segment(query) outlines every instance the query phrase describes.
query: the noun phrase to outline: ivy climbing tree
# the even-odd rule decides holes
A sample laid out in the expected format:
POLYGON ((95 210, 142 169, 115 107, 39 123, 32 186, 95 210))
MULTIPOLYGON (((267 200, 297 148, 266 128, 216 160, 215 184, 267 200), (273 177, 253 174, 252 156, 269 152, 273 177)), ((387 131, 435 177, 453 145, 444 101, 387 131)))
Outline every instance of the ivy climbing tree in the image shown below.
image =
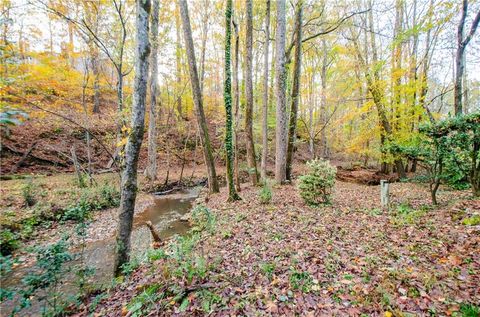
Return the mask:
POLYGON ((224 94, 224 100, 226 115, 226 124, 225 143, 226 157, 227 179, 229 194, 228 201, 232 201, 239 200, 240 198, 236 191, 233 179, 233 161, 234 157, 233 148, 233 135, 232 104, 231 81, 231 37, 232 15, 232 0, 227 0, 226 11, 225 10, 226 23, 225 27, 226 31, 225 42, 225 71, 224 94))

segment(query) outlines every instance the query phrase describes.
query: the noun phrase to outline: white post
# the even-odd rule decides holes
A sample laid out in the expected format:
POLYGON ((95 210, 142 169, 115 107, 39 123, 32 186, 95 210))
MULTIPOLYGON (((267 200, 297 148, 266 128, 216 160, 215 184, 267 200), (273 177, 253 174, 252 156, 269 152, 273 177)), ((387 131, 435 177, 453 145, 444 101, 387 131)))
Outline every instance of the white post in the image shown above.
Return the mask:
POLYGON ((389 205, 389 185, 388 181, 384 180, 382 180, 380 181, 381 189, 381 204, 382 208, 384 208, 388 209, 389 205))

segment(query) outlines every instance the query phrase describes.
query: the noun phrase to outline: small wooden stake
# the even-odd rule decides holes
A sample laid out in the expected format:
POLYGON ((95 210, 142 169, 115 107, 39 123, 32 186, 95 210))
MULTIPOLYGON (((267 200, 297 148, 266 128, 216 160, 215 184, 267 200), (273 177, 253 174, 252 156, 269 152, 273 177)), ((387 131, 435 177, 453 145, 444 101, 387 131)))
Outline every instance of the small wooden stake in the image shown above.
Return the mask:
POLYGON ((388 209, 389 205, 389 185, 388 181, 384 180, 382 180, 380 181, 381 189, 381 204, 382 208, 388 209))

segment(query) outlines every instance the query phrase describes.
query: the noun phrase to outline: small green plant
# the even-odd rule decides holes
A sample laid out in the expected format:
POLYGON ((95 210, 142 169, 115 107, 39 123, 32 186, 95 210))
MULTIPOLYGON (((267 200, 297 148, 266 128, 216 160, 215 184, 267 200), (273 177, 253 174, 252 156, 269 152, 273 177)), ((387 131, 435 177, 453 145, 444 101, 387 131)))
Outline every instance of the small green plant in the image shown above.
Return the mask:
POLYGON ((467 303, 463 303, 460 305, 460 309, 461 317, 476 317, 480 316, 480 307, 472 304, 467 303))
POLYGON ((291 269, 290 275, 289 279, 290 285, 294 290, 300 289, 303 292, 309 292, 313 283, 313 279, 311 275, 307 272, 302 272, 295 269, 291 269))
MULTIPOLYGON (((4 276, 12 271, 12 268, 15 261, 11 256, 4 256, 0 253, 0 276, 4 277, 4 276)), ((15 293, 16 292, 12 289, 8 288, 4 288, 0 286, 0 302, 4 302, 6 300, 10 300, 14 297, 15 293)))
POLYGON ((168 256, 163 249, 149 249, 146 254, 148 262, 153 262, 162 259, 166 259, 168 256))
POLYGON ((81 199, 86 201, 90 206, 91 210, 99 210, 114 207, 118 207, 120 202, 120 194, 118 190, 115 186, 106 183, 100 186, 91 187, 83 189, 82 191, 81 199))
POLYGON ((473 226, 480 225, 480 215, 474 215, 471 217, 463 219, 462 224, 463 224, 467 226, 473 226))
POLYGON ((25 276, 22 282, 25 288, 18 292, 21 297, 19 305, 14 308, 13 314, 31 305, 31 300, 34 294, 40 290, 44 290, 43 294, 40 299, 44 301, 45 305, 42 310, 42 315, 59 315, 68 303, 62 296, 59 287, 61 283, 61 279, 68 270, 64 265, 73 259, 72 255, 68 251, 69 244, 67 242, 68 238, 64 237, 56 243, 44 247, 40 246, 33 249, 36 256, 35 270, 25 276))
POLYGON ((91 213, 91 206, 83 199, 81 199, 77 204, 70 207, 66 209, 61 219, 65 221, 69 220, 78 221, 82 221, 90 217, 91 213))
POLYGON ((170 256, 169 260, 169 271, 175 276, 179 278, 184 278, 189 283, 191 283, 193 279, 203 279, 206 275, 208 268, 207 263, 205 258, 196 255, 193 251, 200 238, 200 234, 196 233, 189 236, 178 236, 174 242, 169 247, 169 252, 170 256))
POLYGON ((10 230, 11 229, 2 229, 0 232, 0 254, 3 256, 10 255, 14 250, 18 248, 20 244, 18 235, 10 230))
POLYGON ((268 204, 271 202, 272 198, 272 191, 267 181, 265 181, 261 189, 258 194, 259 195, 259 199, 261 204, 268 204))
POLYGON ((222 298, 218 295, 208 290, 202 290, 197 293, 197 294, 200 299, 203 312, 206 314, 210 314, 214 311, 215 307, 222 303, 222 298))
POLYGON ((160 284, 154 284, 149 286, 142 292, 138 295, 133 298, 127 306, 128 311, 132 317, 145 316, 162 296, 162 292, 158 292, 160 288, 160 284))
POLYGON ((411 204, 406 203, 402 203, 397 206, 397 213, 405 215, 411 213, 413 210, 410 205, 411 204))
POLYGON ((322 159, 318 159, 307 162, 309 170, 307 174, 299 177, 299 181, 298 188, 300 192, 300 196, 302 197, 306 204, 313 206, 317 206, 323 203, 329 203, 332 190, 335 183, 336 172, 337 172, 336 168, 327 161, 322 159))
POLYGON ((22 190, 22 195, 24 202, 25 206, 30 207, 36 204, 36 186, 32 180, 31 178, 27 180, 27 181, 23 186, 21 190, 22 190))
POLYGON ((138 257, 133 257, 130 261, 124 264, 123 265, 121 269, 122 269, 122 273, 124 276, 128 276, 130 275, 140 266, 141 262, 138 257))
POLYGON ((198 232, 206 230, 211 233, 212 233, 215 227, 216 220, 215 217, 208 208, 202 205, 198 205, 192 210, 191 215, 191 221, 194 226, 192 230, 198 232))
POLYGON ((263 274, 270 280, 271 280, 275 271, 276 267, 275 263, 271 263, 265 262, 267 263, 262 263, 260 264, 260 268, 263 274))

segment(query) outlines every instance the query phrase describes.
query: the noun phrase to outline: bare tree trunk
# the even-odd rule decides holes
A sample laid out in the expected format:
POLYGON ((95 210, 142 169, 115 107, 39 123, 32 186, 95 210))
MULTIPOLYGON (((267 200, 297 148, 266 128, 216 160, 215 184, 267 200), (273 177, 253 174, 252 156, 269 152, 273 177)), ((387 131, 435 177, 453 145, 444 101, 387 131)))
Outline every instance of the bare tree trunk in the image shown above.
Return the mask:
POLYGON ((296 133, 298 110, 300 88, 301 72, 301 61, 302 39, 302 23, 303 5, 302 0, 299 0, 295 20, 295 25, 294 29, 295 35, 295 53, 294 60, 293 79, 291 107, 290 113, 289 128, 286 164, 286 180, 292 180, 292 165, 294 149, 294 145, 296 137, 296 133))
POLYGON ((176 87, 175 92, 177 98, 176 102, 176 106, 179 118, 182 118, 182 100, 180 92, 181 82, 181 31, 180 12, 177 12, 175 17, 176 27, 176 48, 175 52, 176 60, 176 87))
POLYGON ((97 48, 93 48, 97 51, 93 57, 92 55, 92 60, 91 62, 92 66, 92 70, 94 78, 93 89, 94 89, 93 104, 93 113, 100 113, 100 76, 99 65, 98 52, 97 48))
POLYGON ((246 0, 246 8, 247 12, 246 17, 246 38, 245 61, 246 72, 245 81, 246 104, 245 111, 245 122, 246 138, 247 160, 250 178, 253 185, 257 185, 258 179, 258 174, 256 164, 255 150, 253 136, 253 94, 252 71, 252 57, 253 35, 253 23, 252 0, 246 0))
POLYGON ((121 199, 118 217, 118 226, 116 239, 117 249, 115 261, 115 271, 116 275, 121 274, 122 266, 129 261, 131 247, 130 242, 137 189, 137 171, 139 154, 144 132, 145 107, 146 99, 150 49, 149 36, 149 24, 150 4, 150 0, 136 0, 136 46, 135 73, 132 110, 131 131, 127 143, 125 151, 125 168, 122 173, 121 192, 121 199))
POLYGON ((261 177, 264 183, 267 179, 267 167, 268 145, 268 98, 269 92, 268 79, 269 70, 268 66, 270 34, 270 0, 266 0, 265 32, 264 64, 263 91, 263 97, 262 120, 262 145, 261 168, 261 177))
POLYGON ((229 190, 228 201, 233 201, 241 199, 236 192, 233 175, 234 162, 233 134, 232 98, 231 89, 231 38, 232 16, 232 0, 227 0, 225 15, 225 27, 226 31, 225 42, 225 72, 224 95, 224 99, 226 115, 226 125, 225 142, 226 158, 227 178, 228 192, 229 190))
MULTIPOLYGON (((425 54, 423 58, 422 66, 421 81, 420 79, 421 85, 419 99, 420 104, 425 111, 431 123, 433 123, 435 120, 428 107, 426 103, 426 98, 428 90, 428 70, 429 66, 430 46, 431 32, 431 28, 429 28, 426 35, 425 50, 425 54)), ((430 0, 429 7, 429 18, 428 23, 431 23, 431 19, 433 7, 433 0, 430 0)))
POLYGON ((151 20, 151 40, 152 46, 151 57, 150 88, 150 108, 149 115, 148 138, 148 164, 146 170, 146 176, 148 180, 155 181, 157 177, 157 134, 156 130, 157 118, 157 112, 156 108, 158 91, 157 92, 158 84, 158 41, 159 7, 159 0, 153 0, 151 20))
POLYGON ((200 135, 204 153, 205 163, 207 168, 209 188, 211 193, 219 192, 218 182, 216 176, 215 166, 208 130, 203 107, 203 103, 196 64, 194 48, 190 22, 187 3, 186 0, 179 0, 180 10, 184 34, 185 43, 189 67, 192 89, 197 121, 200 131, 200 135))
POLYGON ((203 12, 202 21, 202 39, 200 62, 200 88, 203 96, 204 81, 205 73, 205 63, 206 45, 208 33, 209 12, 208 11, 209 1, 204 1, 204 6, 205 11, 203 12))
POLYGON ((454 94, 454 105, 455 115, 459 116, 463 114, 463 104, 462 97, 463 93, 462 82, 465 65, 464 55, 467 46, 469 42, 473 36, 477 28, 480 21, 480 10, 476 15, 474 19, 469 33, 464 40, 464 32, 465 22, 468 10, 468 0, 463 0, 462 7, 462 13, 460 21, 457 30, 457 50, 455 58, 455 69, 454 94))
POLYGON ((398 126, 397 122, 399 122, 401 114, 400 112, 401 96, 401 77, 399 74, 402 68, 402 52, 403 42, 400 37, 402 33, 403 17, 403 0, 396 0, 395 7, 396 14, 395 15, 394 38, 394 44, 392 50, 392 61, 391 74, 392 96, 391 107, 393 111, 395 118, 392 122, 392 127, 393 131, 397 130, 398 126))
POLYGON ((232 19, 232 23, 234 27, 235 39, 235 53, 233 74, 234 90, 234 113, 235 117, 234 126, 234 178, 237 191, 241 191, 239 172, 238 144, 238 140, 240 117, 239 105, 240 101, 239 78, 239 36, 238 27, 232 19))
POLYGON ((325 126, 327 123, 327 103, 326 99, 327 79, 328 55, 326 43, 326 39, 322 39, 322 49, 323 53, 322 62, 322 66, 320 75, 321 79, 321 96, 320 103, 321 101, 320 110, 320 120, 322 125, 322 129, 320 133, 321 154, 322 158, 328 158, 328 152, 326 134, 326 130, 325 126))
POLYGON ((276 39, 276 61, 275 65, 276 87, 275 91, 276 97, 276 145, 275 168, 275 179, 277 183, 281 184, 286 181, 286 162, 287 140, 287 121, 286 98, 286 73, 285 69, 286 63, 285 49, 286 37, 286 15, 285 0, 279 0, 277 3, 277 16, 276 39))

